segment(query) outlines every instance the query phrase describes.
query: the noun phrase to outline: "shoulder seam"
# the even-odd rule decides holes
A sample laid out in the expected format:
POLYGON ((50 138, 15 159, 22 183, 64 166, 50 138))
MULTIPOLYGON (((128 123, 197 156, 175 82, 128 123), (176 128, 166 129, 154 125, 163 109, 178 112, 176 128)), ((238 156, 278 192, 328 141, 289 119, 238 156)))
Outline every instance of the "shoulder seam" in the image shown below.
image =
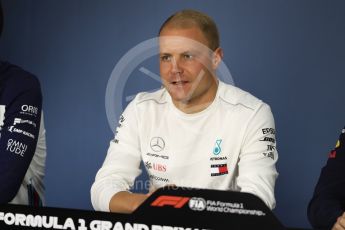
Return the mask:
POLYGON ((240 105, 254 111, 256 109, 251 107, 250 107, 246 105, 245 104, 240 102, 236 103, 232 103, 228 101, 221 97, 220 96, 220 100, 221 100, 228 104, 234 105, 237 106, 235 105, 240 105))
POLYGON ((144 102, 151 101, 153 101, 158 104, 163 104, 167 103, 167 101, 164 97, 164 92, 160 90, 156 90, 158 91, 150 92, 144 92, 138 93, 135 99, 136 101, 136 105, 138 105, 144 102))
POLYGON ((159 102, 157 99, 153 98, 149 98, 145 99, 142 99, 137 101, 136 103, 137 105, 147 101, 153 101, 157 103, 158 104, 163 104, 168 103, 166 101, 162 102, 159 102))

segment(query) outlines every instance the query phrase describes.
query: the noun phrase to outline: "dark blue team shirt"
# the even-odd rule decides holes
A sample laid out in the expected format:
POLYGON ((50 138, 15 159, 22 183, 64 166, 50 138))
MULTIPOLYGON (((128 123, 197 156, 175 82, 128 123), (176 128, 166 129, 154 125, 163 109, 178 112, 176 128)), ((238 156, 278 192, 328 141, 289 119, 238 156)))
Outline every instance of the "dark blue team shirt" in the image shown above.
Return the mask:
POLYGON ((315 229, 331 229, 335 223, 338 217, 342 215, 345 210, 345 132, 345 127, 340 136, 336 146, 334 150, 329 153, 329 158, 326 165, 323 168, 317 184, 315 188, 314 194, 312 199, 309 204, 308 209, 308 217, 310 222, 315 229))
POLYGON ((42 104, 42 96, 39 81, 31 74, 14 65, 0 61, 0 126, 3 122, 0 133, 1 134, 0 141, 0 203, 9 203, 16 195, 36 150, 36 146, 39 133, 42 104))

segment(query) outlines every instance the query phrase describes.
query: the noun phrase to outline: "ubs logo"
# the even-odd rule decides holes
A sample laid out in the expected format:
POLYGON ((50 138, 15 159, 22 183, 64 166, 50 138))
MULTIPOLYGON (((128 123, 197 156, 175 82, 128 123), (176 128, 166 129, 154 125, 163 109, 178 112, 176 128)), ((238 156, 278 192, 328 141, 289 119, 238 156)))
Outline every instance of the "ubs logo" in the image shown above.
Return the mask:
POLYGON ((156 152, 160 152, 160 151, 164 150, 165 146, 165 144, 164 140, 160 137, 153 137, 150 142, 150 146, 152 150, 156 152))

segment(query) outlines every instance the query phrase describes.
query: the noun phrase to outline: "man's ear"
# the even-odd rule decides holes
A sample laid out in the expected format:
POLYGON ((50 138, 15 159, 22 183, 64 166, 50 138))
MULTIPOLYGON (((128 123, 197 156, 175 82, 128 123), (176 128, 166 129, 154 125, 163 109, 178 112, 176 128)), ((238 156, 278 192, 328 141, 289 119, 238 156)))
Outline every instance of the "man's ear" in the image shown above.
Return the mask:
POLYGON ((222 60, 223 56, 223 50, 219 47, 213 52, 212 63, 212 67, 214 70, 217 69, 222 60))

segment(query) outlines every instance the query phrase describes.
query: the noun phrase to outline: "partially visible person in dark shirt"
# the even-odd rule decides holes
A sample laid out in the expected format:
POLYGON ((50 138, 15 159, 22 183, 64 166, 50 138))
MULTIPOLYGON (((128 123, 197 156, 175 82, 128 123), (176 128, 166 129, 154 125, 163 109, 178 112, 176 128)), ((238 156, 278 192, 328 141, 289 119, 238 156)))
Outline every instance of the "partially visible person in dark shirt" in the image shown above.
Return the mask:
POLYGON ((308 206, 308 217, 310 222, 315 229, 345 230, 345 154, 345 128, 343 128, 334 150, 329 153, 329 158, 326 165, 323 168, 314 192, 313 197, 308 206))
MULTIPOLYGON (((44 201, 44 185, 43 180, 44 176, 46 154, 45 133, 42 109, 42 97, 40 84, 37 78, 33 75, 16 66, 4 61, 0 60, 0 204, 7 203, 41 206, 44 201)), ((3 26, 3 13, 0 1, 0 38, 3 26)))

